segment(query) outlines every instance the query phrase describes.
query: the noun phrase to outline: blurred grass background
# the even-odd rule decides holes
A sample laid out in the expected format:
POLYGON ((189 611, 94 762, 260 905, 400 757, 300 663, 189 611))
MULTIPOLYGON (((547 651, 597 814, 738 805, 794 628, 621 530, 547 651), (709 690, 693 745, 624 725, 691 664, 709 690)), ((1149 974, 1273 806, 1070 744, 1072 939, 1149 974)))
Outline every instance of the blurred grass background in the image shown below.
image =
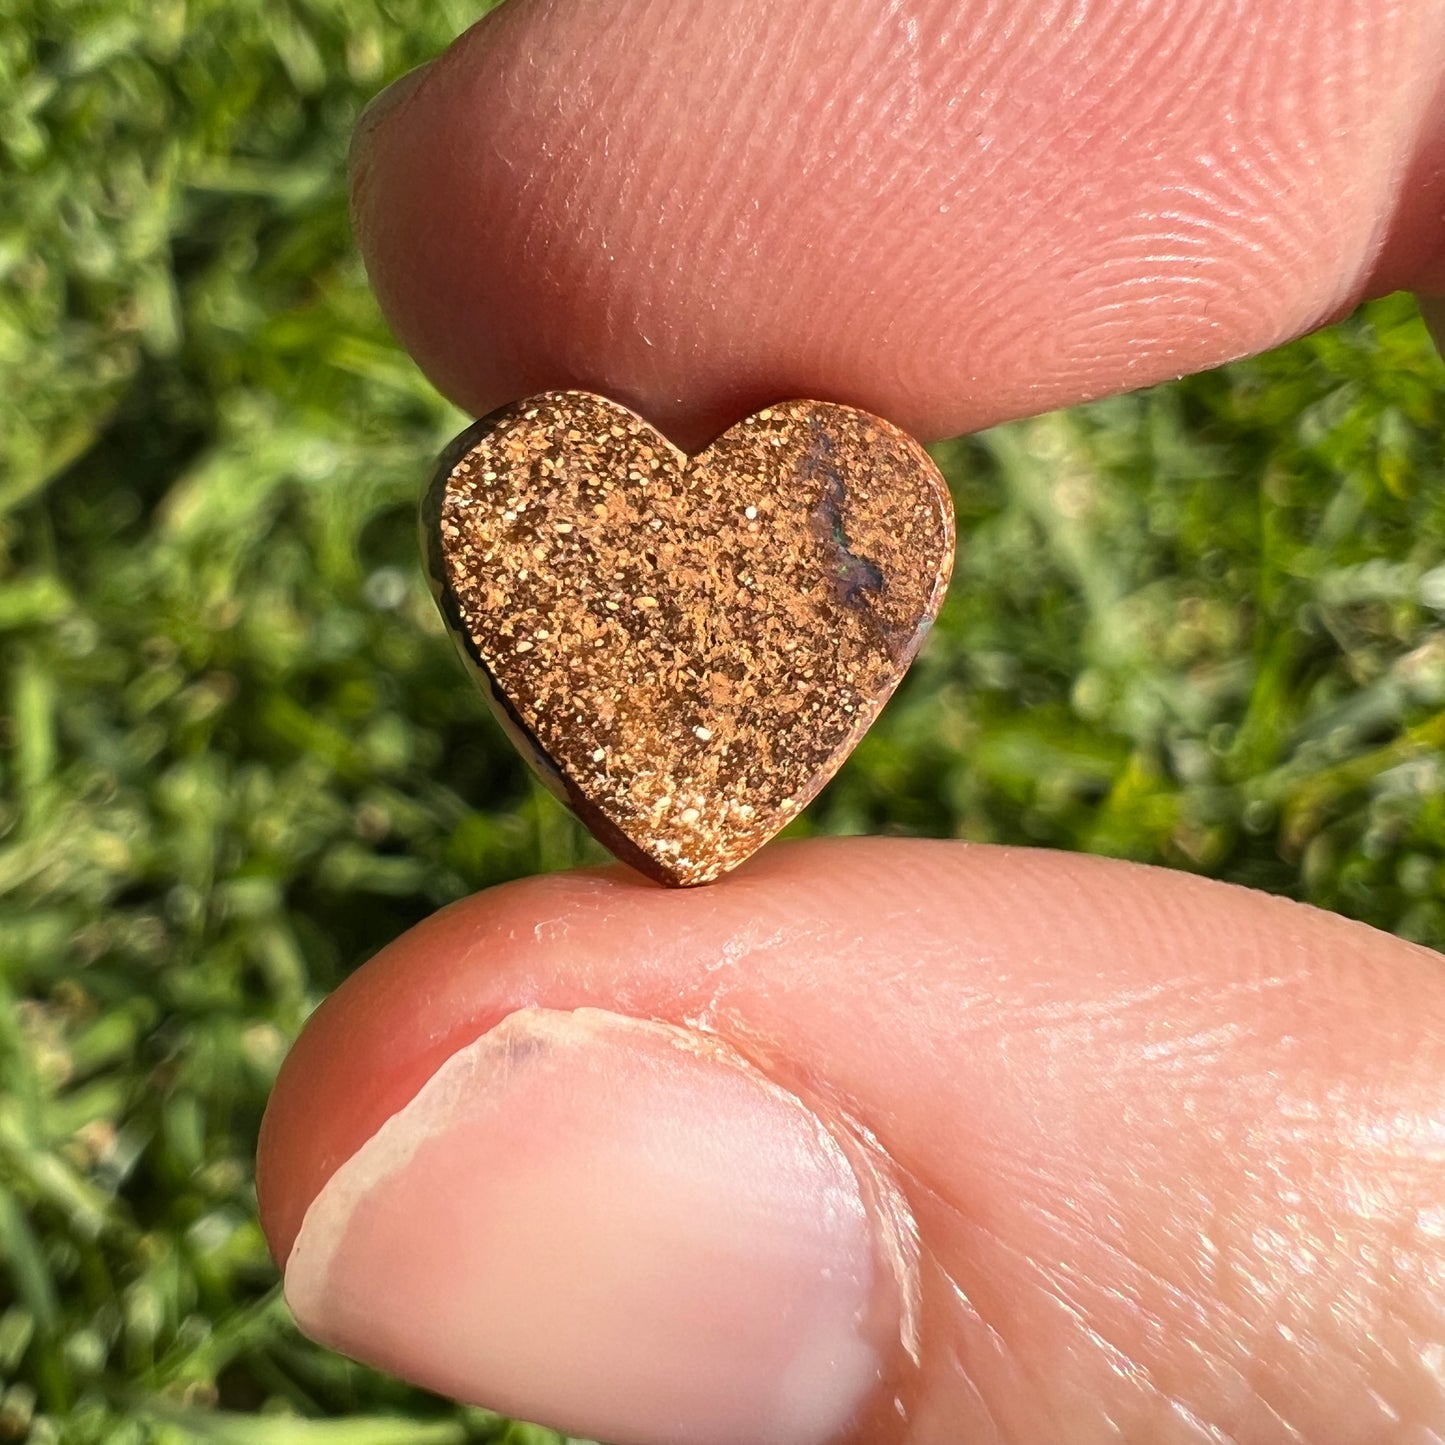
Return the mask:
MULTIPOLYGON (((419 580, 412 509, 432 456, 461 423, 393 347, 370 300, 348 234, 343 177, 348 128, 367 97, 476 18, 456 0, 11 0, 0 23, 0 1269, 0 1440, 356 1445, 554 1438, 414 1393, 307 1345, 289 1323, 254 1217, 251 1152, 270 1081, 308 1008, 367 955, 446 900, 495 882, 596 856, 574 824, 530 783, 461 674, 419 580)), ((894 831, 1080 848, 1183 867, 1305 898, 1434 945, 1445 945, 1445 485, 1445 380, 1411 305, 1396 298, 1282 352, 1205 377, 940 447, 958 502, 962 553, 946 614, 908 684, 802 826, 820 831, 894 831)))

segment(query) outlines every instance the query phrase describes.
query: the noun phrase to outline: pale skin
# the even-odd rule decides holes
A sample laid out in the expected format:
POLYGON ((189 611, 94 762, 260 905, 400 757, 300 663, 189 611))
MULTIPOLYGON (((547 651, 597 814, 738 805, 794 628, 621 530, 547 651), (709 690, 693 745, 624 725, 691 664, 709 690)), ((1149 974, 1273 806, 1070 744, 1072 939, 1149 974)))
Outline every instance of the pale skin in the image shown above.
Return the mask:
MULTIPOLYGON (((733 1445, 1157 1442, 1436 1442, 1445 1439, 1445 979, 1439 956, 1343 920, 1219 884, 1085 858, 892 839, 775 846, 719 886, 667 893, 620 871, 532 879, 460 903, 397 941, 322 1007, 286 1065, 262 1136, 262 1215, 302 1323, 321 1337, 434 1388, 607 1440, 733 1445)), ((543 387, 582 385, 628 402, 689 447, 766 401, 797 394, 851 402, 931 438, 1191 371, 1276 344, 1391 288, 1445 292, 1445 7, 1436 0, 624 0, 511 0, 363 121, 353 164, 358 235, 388 319, 431 378, 477 414, 543 387)))

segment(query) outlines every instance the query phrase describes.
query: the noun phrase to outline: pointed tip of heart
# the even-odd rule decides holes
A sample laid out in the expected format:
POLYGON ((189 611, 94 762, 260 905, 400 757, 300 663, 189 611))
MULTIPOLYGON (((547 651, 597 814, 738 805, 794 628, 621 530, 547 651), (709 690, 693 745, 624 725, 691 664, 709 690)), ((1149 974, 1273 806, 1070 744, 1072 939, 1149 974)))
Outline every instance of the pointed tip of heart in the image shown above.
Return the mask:
POLYGON ((618 857, 660 884, 683 887, 710 882, 735 867, 795 817, 834 774, 902 679, 941 603, 953 557, 952 510, 946 487, 923 446, 885 421, 834 403, 796 401, 763 408, 689 458, 628 409, 588 393, 556 391, 513 404, 473 425, 447 450, 423 506, 423 545, 442 614, 503 726, 545 782, 618 857))

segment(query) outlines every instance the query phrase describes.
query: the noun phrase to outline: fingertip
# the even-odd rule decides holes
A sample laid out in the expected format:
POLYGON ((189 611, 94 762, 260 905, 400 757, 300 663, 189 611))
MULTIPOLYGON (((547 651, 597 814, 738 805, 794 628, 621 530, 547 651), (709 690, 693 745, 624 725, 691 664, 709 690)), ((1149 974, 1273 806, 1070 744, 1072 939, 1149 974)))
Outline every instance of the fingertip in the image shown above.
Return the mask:
POLYGON ((630 1439, 822 1441, 875 1370, 834 1328, 860 1297, 858 1200, 872 1251, 890 1218, 913 1248, 916 1313, 893 1304, 890 1325, 917 1318, 916 1372, 905 1365, 843 1436, 861 1442, 987 1436, 1081 1442, 1103 1428, 1164 1440, 1183 1412, 1262 1441, 1286 1419, 1307 1439, 1388 1439, 1387 1420, 1407 1417, 1445 1429, 1445 1393, 1401 1344, 1441 1339, 1438 1104, 1445 1063, 1445 984, 1437 955, 1316 910, 1163 870, 1025 850, 859 838, 773 846, 716 886, 683 892, 642 885, 620 870, 527 880, 455 906, 398 941, 318 1010, 282 1073, 267 1121, 262 1207, 298 1313, 323 1338, 449 1392, 630 1439), (776 1273, 846 1368, 803 1367, 787 1414, 772 1374, 789 1348, 727 1283, 776 1273), (698 1412, 685 1433, 649 1434, 657 1421, 609 1413, 685 1386, 698 1412), (866 1140, 890 1203, 881 1207, 853 1153, 840 1174, 829 1141, 866 1140), (729 1338, 709 1345, 674 1287, 697 1278, 692 1304, 729 1322, 729 1338), (635 1371, 685 1341, 691 1374, 658 1384, 635 1371), (524 1331, 516 1341, 488 1332, 485 1315, 499 1288, 524 1331), (572 1334, 565 1300, 576 1291, 579 1321, 606 1318, 614 1339, 572 1334), (607 1040, 573 1048, 593 1011, 608 1016, 607 1040), (424 1280, 392 1323, 376 1291, 398 1295, 424 1280), (811 1293, 819 1268, 838 1271, 839 1293, 811 1293), (562 1362, 589 1350, 573 1391, 562 1362), (769 1222, 797 1254, 770 1255, 769 1222), (746 1405, 728 1400, 728 1378, 748 1384, 746 1405), (522 1297, 535 1270, 543 1309, 522 1297))
POLYGON ((384 121, 409 100, 425 81, 430 73, 434 62, 425 62, 404 73, 377 94, 365 107, 356 121, 352 138, 352 152, 364 160, 374 134, 384 121))
POLYGON ((541 389, 579 387, 614 396, 693 450, 747 411, 790 395, 838 401, 887 417, 926 439, 1181 374, 1277 343, 1350 308, 1377 282, 1407 283, 1437 248, 1416 243, 1428 228, 1408 199, 1445 48, 1445 23, 1432 0, 1405 0, 1358 15, 1356 0, 1333 0, 1306 31, 1263 0, 1230 8, 1088 4, 1060 44, 1052 4, 962 8, 948 0, 914 0, 886 18, 833 0, 768 0, 746 6, 702 0, 628 0, 601 10, 560 0, 512 0, 480 22, 357 142, 357 229, 380 302, 400 338, 444 393, 477 415, 541 389))

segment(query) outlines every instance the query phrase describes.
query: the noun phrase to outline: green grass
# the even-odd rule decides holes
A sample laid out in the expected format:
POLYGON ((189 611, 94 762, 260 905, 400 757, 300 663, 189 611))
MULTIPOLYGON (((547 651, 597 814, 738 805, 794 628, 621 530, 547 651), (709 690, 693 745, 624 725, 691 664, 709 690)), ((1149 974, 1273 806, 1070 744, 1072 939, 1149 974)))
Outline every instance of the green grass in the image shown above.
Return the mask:
MULTIPOLYGON (((439 48, 475 8, 438 0, 17 0, 0 23, 0 1352, 0 1440, 335 1445, 552 1439, 418 1394, 309 1346, 289 1322, 256 1224, 250 1153, 277 1063, 311 1005, 370 953, 443 902, 491 883, 596 857, 595 847, 530 781, 468 688, 423 594, 411 513, 431 456, 460 424, 389 342, 348 239, 342 171, 348 126, 381 81, 439 48)), ((1327 333, 1213 375, 941 447, 959 506, 961 559, 942 623, 897 701, 800 827, 1031 842, 1162 862, 1303 897, 1432 944, 1445 944, 1445 474, 1445 377, 1409 304, 1392 299, 1327 333)))

